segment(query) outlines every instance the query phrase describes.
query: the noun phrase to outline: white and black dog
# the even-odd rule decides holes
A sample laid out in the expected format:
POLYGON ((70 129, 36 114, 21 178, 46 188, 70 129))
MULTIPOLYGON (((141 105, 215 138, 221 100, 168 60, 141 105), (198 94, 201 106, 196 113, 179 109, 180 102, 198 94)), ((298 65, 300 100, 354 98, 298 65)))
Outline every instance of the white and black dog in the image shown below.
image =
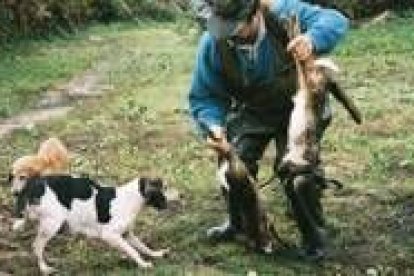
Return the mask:
POLYGON ((164 256, 168 253, 167 249, 154 251, 149 248, 133 234, 132 229, 135 217, 144 206, 152 206, 158 209, 165 209, 167 203, 164 191, 165 186, 162 180, 158 178, 137 178, 119 187, 104 187, 87 177, 77 177, 66 175, 53 175, 28 178, 25 187, 16 195, 16 215, 19 219, 13 225, 14 230, 22 229, 26 218, 38 220, 39 224, 36 238, 33 244, 33 249, 38 261, 39 268, 43 274, 50 274, 56 270, 48 265, 43 256, 46 245, 59 231, 64 224, 68 226, 72 233, 80 233, 89 237, 101 239, 130 257, 142 268, 152 268, 152 263, 143 259, 139 253, 155 258, 164 256))

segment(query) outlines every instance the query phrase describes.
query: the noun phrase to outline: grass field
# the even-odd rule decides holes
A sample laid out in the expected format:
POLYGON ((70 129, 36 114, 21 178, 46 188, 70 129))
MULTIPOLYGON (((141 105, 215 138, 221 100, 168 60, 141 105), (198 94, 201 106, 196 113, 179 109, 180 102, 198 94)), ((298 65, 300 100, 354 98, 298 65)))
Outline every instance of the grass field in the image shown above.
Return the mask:
MULTIPOLYGON (((61 81, 101 60, 109 60, 111 64, 105 78, 115 89, 103 98, 80 103, 66 118, 27 130, 18 131, 0 141, 1 162, 0 171, 7 172, 10 160, 35 150, 40 141, 50 136, 60 136, 74 153, 72 168, 74 172, 86 172, 113 186, 137 175, 160 175, 183 194, 183 204, 160 214, 149 209, 137 222, 136 233, 154 247, 170 247, 172 252, 169 258, 155 262, 154 275, 200 275, 245 274, 251 270, 261 274, 282 275, 367 275, 411 275, 414 271, 414 116, 412 88, 414 84, 414 18, 406 18, 352 31, 334 54, 342 70, 340 78, 345 88, 356 100, 364 115, 365 123, 356 127, 338 105, 335 119, 324 140, 323 155, 328 175, 342 180, 346 184, 343 191, 327 191, 324 202, 331 235, 330 256, 326 262, 316 265, 287 257, 280 253, 273 256, 262 256, 248 251, 239 243, 212 245, 204 237, 205 229, 222 221, 224 214, 224 205, 215 182, 214 155, 203 146, 194 134, 186 111, 186 96, 191 76, 198 32, 185 23, 169 24, 152 24, 145 28, 122 24, 114 24, 89 30, 86 34, 72 40, 36 43, 33 51, 27 45, 4 53, 7 58, 0 60, 0 80, 8 77, 13 86, 5 90, 7 83, 0 81, 1 97, 14 94, 6 114, 12 114, 22 106, 22 100, 27 98, 26 91, 35 98, 43 88, 61 81), (12 60, 21 59, 27 68, 22 71, 12 60), (102 38, 98 42, 87 37, 97 34, 102 38)), ((61 236, 52 242, 47 251, 52 263, 64 275, 136 275, 142 272, 131 261, 122 259, 116 251, 107 249, 101 243, 76 237, 61 236)), ((284 215, 285 200, 281 190, 269 188, 263 190, 266 205, 277 223, 280 234, 291 242, 298 241, 296 226, 284 215)), ((36 264, 33 257, 16 257, 9 261, 2 257, 8 249, 0 246, 0 270, 17 275, 33 275, 36 264)), ((29 251, 34 230, 12 235, 4 224, 0 229, 0 236, 13 242, 20 251, 29 251)), ((12 204, 11 196, 6 187, 0 190, 2 216, 9 216, 12 204)), ((269 151, 262 162, 261 179, 266 178, 269 174, 273 152, 269 151)))

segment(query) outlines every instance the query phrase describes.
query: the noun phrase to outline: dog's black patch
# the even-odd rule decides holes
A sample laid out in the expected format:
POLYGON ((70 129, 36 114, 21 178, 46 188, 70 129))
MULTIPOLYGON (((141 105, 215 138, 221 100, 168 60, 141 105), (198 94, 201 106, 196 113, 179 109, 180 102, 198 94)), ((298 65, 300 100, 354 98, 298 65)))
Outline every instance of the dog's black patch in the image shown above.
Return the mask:
POLYGON ((52 176, 34 177, 28 179, 24 188, 16 196, 15 217, 23 217, 22 213, 27 204, 34 205, 39 204, 41 198, 45 193, 47 186, 55 193, 60 203, 67 208, 70 209, 73 201, 73 199, 81 199, 85 200, 90 198, 92 195, 92 188, 97 184, 88 178, 77 178, 67 175, 56 175, 52 176))
POLYGON ((103 223, 107 223, 109 222, 111 218, 110 211, 110 203, 116 196, 116 191, 114 187, 107 187, 97 186, 94 188, 96 188, 98 192, 96 196, 96 207, 98 219, 98 222, 103 223))
POLYGON ((23 211, 28 204, 32 205, 39 204, 40 198, 44 195, 45 191, 45 186, 44 182, 34 181, 33 182, 27 183, 21 192, 15 194, 16 198, 15 206, 14 215, 17 218, 23 218, 23 211))
POLYGON ((92 188, 97 185, 94 181, 89 178, 83 177, 79 177, 79 178, 68 175, 59 175, 57 176, 47 176, 36 178, 34 177, 35 181, 42 181, 49 187, 50 187, 57 196, 60 203, 67 208, 71 210, 71 206, 74 199, 78 199, 85 200, 90 199, 92 195, 92 188))
POLYGON ((70 210, 74 199, 78 199, 85 200, 90 199, 93 195, 93 190, 97 191, 95 204, 98 220, 101 223, 108 223, 111 217, 110 214, 110 201, 116 197, 115 187, 103 187, 99 185, 93 180, 88 177, 75 177, 68 175, 55 175, 51 176, 35 177, 29 179, 22 192, 17 195, 15 215, 18 217, 22 217, 22 210, 25 208, 26 204, 38 204, 45 191, 45 186, 48 186, 56 195, 60 203, 70 210))

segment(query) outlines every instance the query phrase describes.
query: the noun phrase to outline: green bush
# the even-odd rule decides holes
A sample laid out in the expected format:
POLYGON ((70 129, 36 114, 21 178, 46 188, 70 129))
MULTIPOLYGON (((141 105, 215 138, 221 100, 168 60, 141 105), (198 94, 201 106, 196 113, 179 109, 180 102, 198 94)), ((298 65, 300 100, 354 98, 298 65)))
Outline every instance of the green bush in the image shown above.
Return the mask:
POLYGON ((164 21, 174 19, 178 11, 185 9, 187 0, 64 0, 0 0, 0 42, 18 36, 33 36, 47 34, 53 32, 71 31, 91 20, 95 20, 107 22, 114 20, 136 18, 150 18, 164 21))
MULTIPOLYGON (((122 20, 134 18, 149 18, 162 21, 175 19, 182 11, 188 10, 189 0, 64 0, 0 0, 0 42, 18 36, 41 35, 56 32, 63 32, 75 30, 80 26, 92 20, 96 20, 106 22, 113 20, 122 20)), ((320 4, 324 6, 334 7, 342 11, 350 17, 354 19, 372 15, 386 9, 406 9, 414 6, 414 0, 304 0, 310 2, 320 4)))
POLYGON ((26 0, 22 1, 16 0, 2 0, 0 3, 0 39, 3 40, 13 37, 18 36, 36 35, 58 30, 72 30, 77 26, 86 22, 92 11, 91 7, 94 0, 68 0, 64 1, 58 0, 26 0))
POLYGON ((367 16, 371 16, 386 10, 405 10, 414 7, 414 0, 307 0, 307 2, 318 4, 322 6, 335 8, 341 11, 349 17, 353 19, 357 19, 362 18, 367 16))
POLYGON ((162 1, 146 0, 95 0, 95 18, 102 21, 108 21, 116 19, 128 19, 133 17, 144 18, 149 18, 164 21, 174 19, 176 14, 180 9, 177 1, 170 1, 166 0, 162 1))

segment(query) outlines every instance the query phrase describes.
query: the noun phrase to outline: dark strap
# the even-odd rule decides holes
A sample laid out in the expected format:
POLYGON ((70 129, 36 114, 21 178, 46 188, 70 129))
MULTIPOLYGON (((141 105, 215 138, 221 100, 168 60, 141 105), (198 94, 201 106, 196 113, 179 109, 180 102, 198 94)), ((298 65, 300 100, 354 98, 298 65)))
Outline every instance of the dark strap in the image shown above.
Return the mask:
POLYGON ((222 63, 222 67, 224 78, 230 85, 232 88, 239 87, 242 82, 242 75, 238 69, 236 63, 236 57, 235 48, 233 45, 229 45, 229 42, 225 39, 218 40, 219 52, 221 56, 222 63))

